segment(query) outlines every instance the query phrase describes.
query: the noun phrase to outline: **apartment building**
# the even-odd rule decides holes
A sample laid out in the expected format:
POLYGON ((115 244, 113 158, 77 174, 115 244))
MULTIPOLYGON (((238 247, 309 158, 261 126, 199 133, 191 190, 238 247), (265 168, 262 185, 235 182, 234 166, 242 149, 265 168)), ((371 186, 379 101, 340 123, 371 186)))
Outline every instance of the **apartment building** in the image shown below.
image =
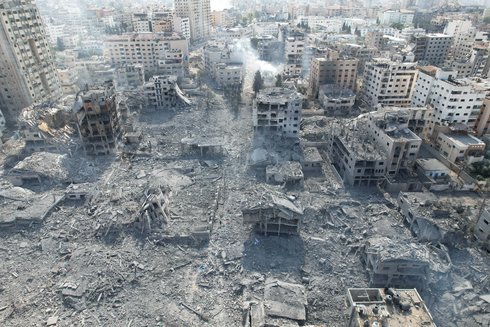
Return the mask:
POLYGON ((127 33, 125 34, 111 36, 105 39, 104 44, 105 47, 104 52, 105 57, 110 59, 112 65, 122 65, 126 64, 137 65, 143 65, 144 69, 149 75, 160 72, 160 65, 161 61, 169 60, 168 55, 174 56, 176 52, 179 59, 182 60, 182 65, 186 65, 189 53, 188 48, 188 42, 183 36, 176 33, 127 33))
POLYGON ((133 13, 132 17, 132 21, 133 31, 137 33, 147 32, 151 32, 152 31, 151 26, 151 19, 149 14, 145 12, 146 13, 133 13))
POLYGON ((0 95, 0 106, 7 121, 13 121, 22 109, 34 103, 55 101, 61 97, 62 92, 60 83, 49 44, 37 6, 30 0, 9 0, 0 3, 0 95))
POLYGON ((410 105, 413 91, 415 86, 417 76, 416 63, 410 62, 397 62, 382 58, 375 58, 371 61, 366 63, 362 88, 361 93, 361 98, 371 106, 375 106, 379 104, 393 106, 406 107, 410 105))
POLYGON ((453 164, 471 164, 485 160, 484 159, 484 151, 486 146, 484 142, 474 136, 469 134, 466 126, 460 124, 449 126, 436 126, 433 136, 432 142, 441 155, 453 164))
POLYGON ((284 46, 284 55, 285 63, 283 73, 286 77, 298 77, 302 74, 303 62, 303 55, 305 51, 305 37, 304 33, 297 32, 293 33, 289 33, 290 35, 285 39, 284 46))
POLYGON ((175 14, 179 17, 183 17, 189 18, 190 28, 190 38, 192 42, 205 39, 210 36, 211 21, 210 0, 174 0, 175 14))
POLYGON ((174 16, 173 19, 173 31, 177 33, 180 33, 186 40, 190 40, 191 36, 190 23, 190 19, 187 17, 182 17, 174 16))
POLYGON ((427 34, 425 35, 420 35, 416 36, 412 39, 415 44, 415 48, 413 52, 415 56, 415 61, 419 62, 419 64, 440 66, 443 65, 445 60, 447 59, 452 42, 452 36, 447 35, 443 34, 427 34))
POLYGON ((253 123, 255 132, 269 132, 278 135, 291 138, 298 138, 299 136, 303 98, 301 94, 292 89, 275 87, 262 90, 261 89, 253 103, 253 123))
POLYGON ((480 137, 484 135, 490 134, 490 95, 487 95, 483 101, 482 107, 481 109, 475 125, 475 128, 477 136, 480 137))
POLYGON ((476 33, 476 29, 470 20, 449 20, 444 30, 444 34, 451 36, 453 39, 450 53, 451 57, 456 58, 463 58, 467 57, 470 53, 475 40, 476 33))
POLYGON ((76 70, 68 69, 59 69, 57 70, 63 95, 65 95, 76 94, 79 90, 79 88, 77 84, 78 80, 78 75, 76 70))
POLYGON ((313 98, 317 97, 321 85, 326 84, 332 84, 340 88, 346 88, 354 90, 356 86, 357 71, 359 60, 352 58, 335 57, 331 56, 326 58, 313 58, 311 62, 309 85, 308 95, 313 98))
POLYGON ((469 80, 465 79, 456 79, 457 72, 453 71, 448 71, 432 66, 418 67, 419 73, 415 89, 412 100, 412 106, 421 106, 430 105, 434 107, 435 113, 434 122, 441 124, 443 122, 458 123, 462 123, 471 128, 475 127, 476 121, 479 115, 485 96, 485 90, 469 80))
POLYGON ((381 24, 384 25, 389 26, 395 23, 397 23, 405 25, 410 25, 412 24, 415 12, 414 11, 404 10, 387 10, 383 12, 380 15, 379 19, 381 24))
POLYGON ((174 17, 173 12, 169 11, 161 11, 157 12, 153 12, 152 14, 151 25, 151 31, 156 33, 167 32, 173 32, 174 30, 174 17))
POLYGON ((405 111, 392 110, 388 111, 372 112, 365 116, 348 122, 338 121, 333 124, 329 144, 328 152, 334 166, 346 185, 353 186, 374 186, 387 177, 394 177, 402 170, 406 170, 414 165, 422 140, 414 132, 409 129, 410 123, 410 115, 405 111))
POLYGON ((235 85, 242 83, 243 75, 243 54, 237 44, 230 42, 214 42, 208 44, 204 49, 204 65, 205 69, 218 84, 219 87, 223 87, 235 85))

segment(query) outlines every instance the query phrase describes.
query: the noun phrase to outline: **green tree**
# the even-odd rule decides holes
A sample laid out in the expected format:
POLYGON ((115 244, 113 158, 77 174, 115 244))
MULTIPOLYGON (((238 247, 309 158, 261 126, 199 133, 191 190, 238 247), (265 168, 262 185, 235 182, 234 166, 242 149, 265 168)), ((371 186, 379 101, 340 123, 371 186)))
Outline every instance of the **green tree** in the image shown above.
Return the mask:
POLYGON ((282 87, 283 85, 283 83, 282 74, 277 74, 276 77, 275 86, 278 87, 282 87))
POLYGON ((392 23, 390 27, 397 29, 401 31, 404 27, 404 24, 400 23, 392 23))
POLYGON ((264 85, 264 81, 262 76, 259 70, 256 72, 254 76, 253 86, 253 90, 255 94, 255 95, 262 89, 264 85))

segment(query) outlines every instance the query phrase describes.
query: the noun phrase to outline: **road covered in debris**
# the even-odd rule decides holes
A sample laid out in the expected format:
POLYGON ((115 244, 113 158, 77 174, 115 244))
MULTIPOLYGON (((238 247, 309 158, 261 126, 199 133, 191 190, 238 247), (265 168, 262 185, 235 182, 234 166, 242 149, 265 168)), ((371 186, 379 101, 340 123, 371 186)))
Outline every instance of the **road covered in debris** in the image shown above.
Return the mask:
MULTIPOLYGON (((135 125, 144 136, 140 149, 121 153, 118 157, 79 158, 77 153, 63 159, 78 163, 77 176, 90 174, 85 183, 71 183, 69 170, 60 175, 53 164, 51 175, 55 182, 33 192, 26 187, 13 187, 5 176, 2 180, 2 215, 0 235, 0 325, 8 326, 262 326, 262 322, 272 326, 344 326, 346 288, 369 286, 370 272, 364 261, 371 260, 369 253, 390 244, 414 244, 414 239, 397 209, 395 198, 375 192, 351 191, 343 189, 327 164, 323 165, 323 175, 305 178, 304 186, 286 190, 280 185, 267 185, 258 171, 249 165, 253 144, 266 148, 267 140, 253 140, 251 105, 242 105, 236 110, 231 110, 222 94, 207 90, 207 103, 196 101, 197 105, 173 111, 142 114, 135 125), (287 214, 292 210, 303 215, 296 235, 266 235, 243 223, 242 209, 275 207, 287 214)), ((378 252, 390 256, 409 248, 424 258, 430 272, 423 295, 439 326, 469 326, 473 323, 488 321, 488 302, 490 266, 489 258, 475 248, 453 248, 406 245, 394 253, 378 252)), ((478 203, 465 204, 474 211, 478 203)))

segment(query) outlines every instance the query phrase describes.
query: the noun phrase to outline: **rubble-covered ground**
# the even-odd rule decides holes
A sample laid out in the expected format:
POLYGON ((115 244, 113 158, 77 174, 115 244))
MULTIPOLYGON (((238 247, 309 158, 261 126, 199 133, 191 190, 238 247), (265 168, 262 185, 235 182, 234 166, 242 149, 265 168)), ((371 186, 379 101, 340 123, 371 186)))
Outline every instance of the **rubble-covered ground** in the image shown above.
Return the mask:
MULTIPOLYGON (((98 181, 92 184, 92 200, 66 201, 55 208, 42 223, 0 230, 0 326, 44 326, 48 323, 61 326, 242 326, 245 302, 263 297, 265 280, 271 278, 307 286, 307 325, 344 326, 346 289, 350 287, 367 287, 367 277, 358 252, 365 239, 374 235, 384 235, 393 240, 412 237, 397 211, 387 197, 374 189, 344 190, 326 164, 324 168, 325 176, 306 179, 304 190, 295 190, 289 193, 299 199, 305 209, 303 224, 299 236, 265 236, 254 233, 250 227, 242 224, 241 209, 254 193, 263 192, 265 187, 259 175, 247 165, 252 143, 251 108, 243 105, 238 111, 230 111, 221 95, 215 94, 208 106, 189 108, 173 112, 142 115, 137 127, 144 133, 145 150, 106 161, 99 158, 91 163, 97 167, 98 181), (167 220, 164 224, 143 229, 138 222, 141 203, 154 184, 164 185, 170 189, 167 220), (204 156, 182 150, 179 141, 186 137, 220 137, 224 143, 222 154, 204 156), (208 242, 189 237, 198 226, 208 226, 211 231, 208 242)), ((490 257, 470 242, 471 247, 450 250, 453 267, 446 285, 435 285, 423 294, 439 326, 488 326, 490 311, 489 304, 479 296, 490 294, 490 257)), ((10 188, 4 178, 1 187, 10 188)), ((476 199, 470 206, 477 207, 476 199)))

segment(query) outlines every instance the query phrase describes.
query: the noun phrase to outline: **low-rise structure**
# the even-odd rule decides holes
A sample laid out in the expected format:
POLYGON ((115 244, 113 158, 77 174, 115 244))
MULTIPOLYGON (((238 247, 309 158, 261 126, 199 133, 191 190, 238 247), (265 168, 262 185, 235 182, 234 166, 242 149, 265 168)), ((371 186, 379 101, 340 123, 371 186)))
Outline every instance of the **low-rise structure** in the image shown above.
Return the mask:
POLYGON ((460 125, 446 126, 436 126, 433 137, 433 142, 436 148, 442 156, 452 163, 457 164, 470 164, 482 161, 484 158, 485 143, 479 139, 469 134, 466 126, 459 124, 460 125))
POLYGON ((328 84, 320 86, 319 94, 318 99, 320 103, 325 110, 332 111, 347 112, 354 106, 356 98, 355 93, 351 89, 335 87, 336 86, 328 84))
POLYGON ((267 183, 274 184, 283 184, 288 187, 291 186, 302 186, 304 182, 304 176, 301 164, 299 162, 291 161, 283 162, 274 165, 268 165, 266 168, 266 179, 267 183))
POLYGON ((305 174, 307 173, 312 174, 321 174, 322 172, 322 167, 323 159, 318 149, 314 147, 307 147, 303 149, 303 151, 302 168, 305 174))
POLYGON ((436 327, 432 317, 423 300, 416 289, 395 289, 391 288, 387 289, 369 288, 350 288, 347 292, 346 305, 347 303, 346 322, 346 327, 353 327, 382 326, 417 326, 436 327))
POLYGON ((246 207, 242 208, 243 223, 255 225, 256 230, 266 235, 269 234, 298 234, 302 221, 303 209, 300 204, 294 202, 282 193, 267 192, 262 194, 256 201, 253 200, 248 203, 246 207))
POLYGON ((383 287, 416 288, 420 290, 424 290, 428 283, 429 279, 438 280, 442 278, 447 278, 450 268, 447 251, 435 248, 431 248, 427 245, 413 242, 409 239, 392 238, 377 236, 373 236, 367 240, 361 254, 361 260, 365 263, 369 276, 369 285, 372 287, 383 287))
POLYGON ((275 87, 261 90, 258 94, 253 104, 253 120, 254 130, 258 132, 269 132, 286 137, 298 138, 301 119, 301 114, 303 99, 302 95, 292 89, 275 87))

